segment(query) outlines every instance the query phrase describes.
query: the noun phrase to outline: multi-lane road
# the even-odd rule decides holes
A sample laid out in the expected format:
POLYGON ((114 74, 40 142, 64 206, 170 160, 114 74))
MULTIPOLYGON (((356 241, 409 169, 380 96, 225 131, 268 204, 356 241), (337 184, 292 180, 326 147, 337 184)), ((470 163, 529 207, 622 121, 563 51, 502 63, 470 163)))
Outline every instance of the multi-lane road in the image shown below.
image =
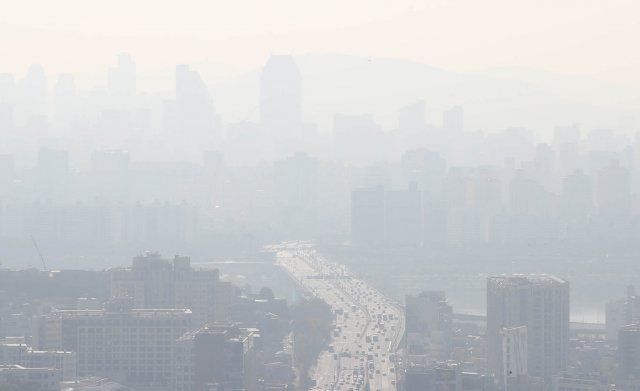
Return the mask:
POLYGON ((316 384, 311 390, 337 390, 352 391, 365 390, 367 385, 371 391, 396 390, 395 354, 404 330, 404 313, 401 307, 361 280, 353 276, 344 266, 330 261, 317 254, 310 246, 299 243, 286 243, 275 247, 278 263, 307 291, 328 303, 336 316, 330 346, 320 355, 311 375, 316 384))

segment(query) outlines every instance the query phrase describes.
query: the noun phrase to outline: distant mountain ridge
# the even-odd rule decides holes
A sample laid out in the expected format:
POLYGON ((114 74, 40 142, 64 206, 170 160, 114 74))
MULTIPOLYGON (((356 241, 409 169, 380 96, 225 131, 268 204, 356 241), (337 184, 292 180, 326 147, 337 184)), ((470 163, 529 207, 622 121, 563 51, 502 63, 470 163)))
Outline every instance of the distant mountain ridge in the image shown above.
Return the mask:
MULTIPOLYGON (((499 68, 473 72, 451 72, 412 61, 374 58, 335 54, 309 54, 294 57, 302 74, 305 117, 318 124, 320 131, 332 131, 333 113, 372 113, 384 129, 392 130, 396 126, 398 108, 423 98, 427 105, 427 122, 437 126, 441 126, 442 110, 457 105, 464 106, 466 129, 493 132, 510 127, 525 127, 533 130, 542 137, 549 138, 554 126, 578 122, 585 132, 595 128, 607 128, 630 134, 636 131, 640 112, 640 89, 616 85, 586 77, 561 75, 542 71, 513 68, 499 68)), ((217 109, 228 122, 258 119, 259 70, 254 70, 211 86, 217 109)))

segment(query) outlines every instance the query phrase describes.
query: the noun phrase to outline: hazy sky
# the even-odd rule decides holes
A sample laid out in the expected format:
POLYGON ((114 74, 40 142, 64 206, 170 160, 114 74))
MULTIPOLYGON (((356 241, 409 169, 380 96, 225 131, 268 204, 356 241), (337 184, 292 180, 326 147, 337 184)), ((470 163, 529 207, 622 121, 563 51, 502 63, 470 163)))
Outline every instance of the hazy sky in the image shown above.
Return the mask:
POLYGON ((178 62, 195 63, 206 61, 250 68, 261 65, 270 52, 300 54, 315 52, 333 52, 409 59, 452 70, 473 70, 491 67, 524 66, 571 74, 592 75, 602 79, 640 85, 640 22, 640 3, 636 0, 335 0, 312 1, 302 0, 188 0, 174 1, 152 0, 117 0, 105 1, 83 0, 0 0, 0 72, 12 72, 22 76, 28 64, 38 62, 44 64, 48 73, 73 72, 100 72, 113 63, 118 52, 130 52, 143 72, 166 69, 178 62))

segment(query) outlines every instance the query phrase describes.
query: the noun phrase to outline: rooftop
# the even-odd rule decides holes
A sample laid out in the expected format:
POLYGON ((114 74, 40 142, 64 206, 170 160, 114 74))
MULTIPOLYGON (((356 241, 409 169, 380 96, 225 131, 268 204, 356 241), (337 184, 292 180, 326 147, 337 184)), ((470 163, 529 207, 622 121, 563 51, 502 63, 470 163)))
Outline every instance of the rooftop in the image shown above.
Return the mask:
POLYGON ((496 285, 505 286, 517 286, 540 285, 565 284, 569 283, 565 280, 553 275, 543 274, 515 274, 511 275, 490 276, 487 280, 496 285))
POLYGON ((88 317, 101 317, 107 315, 131 315, 140 318, 169 317, 185 315, 191 315, 192 311, 189 309, 133 309, 122 312, 99 310, 55 310, 50 313, 64 317, 83 316, 88 317))

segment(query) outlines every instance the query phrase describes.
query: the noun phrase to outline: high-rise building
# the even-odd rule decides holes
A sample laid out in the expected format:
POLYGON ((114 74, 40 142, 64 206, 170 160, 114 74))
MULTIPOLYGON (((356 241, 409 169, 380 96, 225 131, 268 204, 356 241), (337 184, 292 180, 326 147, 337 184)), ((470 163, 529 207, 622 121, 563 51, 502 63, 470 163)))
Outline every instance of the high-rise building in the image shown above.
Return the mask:
POLYGON ((14 125, 14 106, 6 103, 0 103, 0 129, 5 133, 13 131, 14 125))
POLYGON ((557 164, 558 174, 560 178, 570 174, 581 167, 581 158, 580 154, 581 140, 581 134, 580 125, 576 123, 563 126, 556 126, 554 129, 553 146, 557 153, 557 164))
POLYGON ((406 151, 401 158, 402 174, 403 178, 407 183, 416 182, 420 191, 431 199, 441 199, 443 190, 443 182, 446 172, 447 165, 445 160, 438 152, 434 152, 426 149, 416 149, 406 151))
POLYGON ((593 186, 591 177, 587 175, 581 170, 577 170, 562 180, 562 191, 560 199, 561 205, 561 213, 568 223, 579 222, 585 222, 593 211, 594 202, 593 197, 593 186))
POLYGON ((61 74, 58 79, 54 89, 54 108, 53 117, 57 125, 68 131, 78 115, 79 106, 76 92, 75 77, 71 74, 61 74))
POLYGON ((310 238, 314 236, 316 227, 318 194, 318 161, 304 153, 297 153, 292 157, 274 162, 275 199, 281 226, 289 237, 310 238))
POLYGON ((62 198, 66 195, 67 187, 69 184, 69 155, 67 151, 48 148, 41 148, 38 153, 37 168, 37 176, 39 196, 45 199, 58 199, 62 198))
POLYGON ((554 132, 553 143, 556 145, 568 144, 572 144, 579 143, 581 139, 581 134, 580 125, 577 123, 572 123, 574 124, 557 126, 554 128, 554 132))
POLYGON ((3 133, 10 132, 13 130, 15 122, 15 114, 17 99, 17 87, 15 77, 11 74, 0 74, 0 128, 3 133))
POLYGON ((417 248, 421 245, 422 236, 421 215, 421 196, 416 183, 411 183, 407 190, 391 190, 386 193, 385 208, 385 244, 390 247, 417 248))
POLYGON ((372 113, 354 114, 348 114, 336 113, 334 116, 334 144, 333 151, 336 158, 341 159, 347 162, 360 165, 370 164, 375 161, 389 157, 390 149, 386 135, 375 121, 372 113))
POLYGON ((461 106, 455 106, 450 109, 444 111, 443 116, 443 130, 448 133, 462 133, 464 130, 464 112, 461 106))
POLYGON ((631 178, 630 171, 620 165, 619 161, 615 160, 610 162, 609 166, 598 170, 596 185, 596 203, 600 214, 605 216, 616 217, 627 216, 631 210, 632 197, 631 192, 631 178))
POLYGON ((14 105, 17 100, 17 88, 16 81, 14 75, 6 73, 2 73, 0 76, 0 104, 14 105))
POLYGON ((417 100, 416 102, 402 107, 399 111, 398 120, 398 130, 402 132, 419 132, 424 131, 426 110, 424 100, 417 100))
POLYGON ((177 256, 171 261, 163 259, 159 253, 147 253, 133 259, 132 268, 112 269, 112 276, 111 295, 116 298, 132 298, 134 308, 155 309, 166 309, 179 308, 190 309, 193 313, 194 325, 198 327, 213 321, 226 320, 227 316, 230 287, 228 283, 220 282, 218 269, 206 270, 196 270, 192 268, 189 257, 177 256))
POLYGON ((223 152, 212 150, 208 150, 203 152, 203 175, 201 179, 201 194, 202 198, 200 203, 203 205, 219 205, 222 201, 222 181, 225 168, 225 160, 223 152))
POLYGON ((295 138, 300 135, 302 123, 302 78, 294 59, 291 55, 272 55, 264 66, 260 76, 260 122, 264 129, 272 134, 276 140, 295 138))
POLYGON ((123 202, 127 201, 127 197, 129 193, 129 167, 130 159, 128 151, 116 150, 100 150, 92 153, 91 158, 91 175, 88 182, 91 187, 92 194, 95 199, 106 199, 123 202))
POLYGON ((495 388, 491 377, 483 374, 464 371, 460 363, 448 361, 449 362, 437 362, 428 366, 422 365, 409 367, 404 372, 404 390, 409 391, 439 390, 456 391, 493 391, 495 388))
POLYGON ((18 105, 19 121, 22 126, 32 123, 46 121, 47 109, 47 80, 43 67, 37 63, 29 67, 26 77, 19 82, 18 87, 18 105))
POLYGON ((528 376, 527 359, 527 331, 526 326, 518 326, 520 327, 505 328, 501 331, 502 341, 501 340, 503 363, 502 372, 498 375, 502 377, 501 383, 505 385, 505 391, 513 390, 517 390, 522 378, 528 376))
POLYGON ((351 194, 351 236, 354 244, 360 246, 369 246, 380 247, 384 242, 385 212, 384 208, 385 200, 384 188, 381 187, 354 190, 351 194))
POLYGON ((185 134, 197 135, 209 138, 217 135, 220 129, 219 118, 216 112, 212 97, 206 85, 199 72, 191 69, 189 65, 182 64, 176 66, 176 90, 175 99, 165 102, 164 111, 164 127, 169 131, 185 134))
POLYGON ((640 379, 640 324, 632 324, 624 327, 619 330, 618 343, 618 379, 622 382, 640 379))
MULTIPOLYGON (((12 184, 14 179, 15 169, 15 159, 14 155, 10 154, 0 154, 0 200, 6 200, 11 193, 12 189, 12 184)), ((4 227, 0 222, 0 233, 4 227)), ((2 217, 2 212, 0 212, 0 217, 2 217)), ((0 112, 2 109, 0 106, 0 112)), ((0 126, 1 129, 1 123, 0 126)))
POLYGON ((422 213, 421 217, 422 225, 422 236, 421 241, 424 246, 430 248, 437 245, 443 245, 446 240, 446 211, 444 199, 444 181, 446 170, 446 162, 438 153, 424 149, 416 149, 405 152, 401 157, 402 178, 409 183, 417 183, 418 191, 422 193, 422 213))
POLYGON ((617 341, 620 329, 628 325, 640 323, 640 299, 636 294, 635 289, 632 285, 627 288, 627 298, 612 300, 606 303, 605 310, 605 335, 608 341, 617 341))
POLYGON ((408 295, 405 297, 406 313, 406 329, 409 354, 423 354, 431 358, 445 360, 449 358, 452 347, 453 330, 452 325, 452 307, 448 303, 444 292, 432 291, 426 291, 416 295, 408 295))
POLYGON ((130 98, 135 96, 137 87, 136 72, 136 64, 128 54, 119 54, 117 66, 109 69, 108 76, 108 89, 109 93, 121 99, 124 98, 130 98))
POLYGON ((489 277, 487 281, 487 354, 489 371, 495 375, 500 385, 504 387, 502 374, 506 358, 503 353, 504 329, 525 326, 526 330, 527 369, 528 375, 541 379, 545 390, 552 390, 552 378, 566 368, 568 357, 569 331, 569 283, 562 279, 548 275, 514 275, 489 277))

